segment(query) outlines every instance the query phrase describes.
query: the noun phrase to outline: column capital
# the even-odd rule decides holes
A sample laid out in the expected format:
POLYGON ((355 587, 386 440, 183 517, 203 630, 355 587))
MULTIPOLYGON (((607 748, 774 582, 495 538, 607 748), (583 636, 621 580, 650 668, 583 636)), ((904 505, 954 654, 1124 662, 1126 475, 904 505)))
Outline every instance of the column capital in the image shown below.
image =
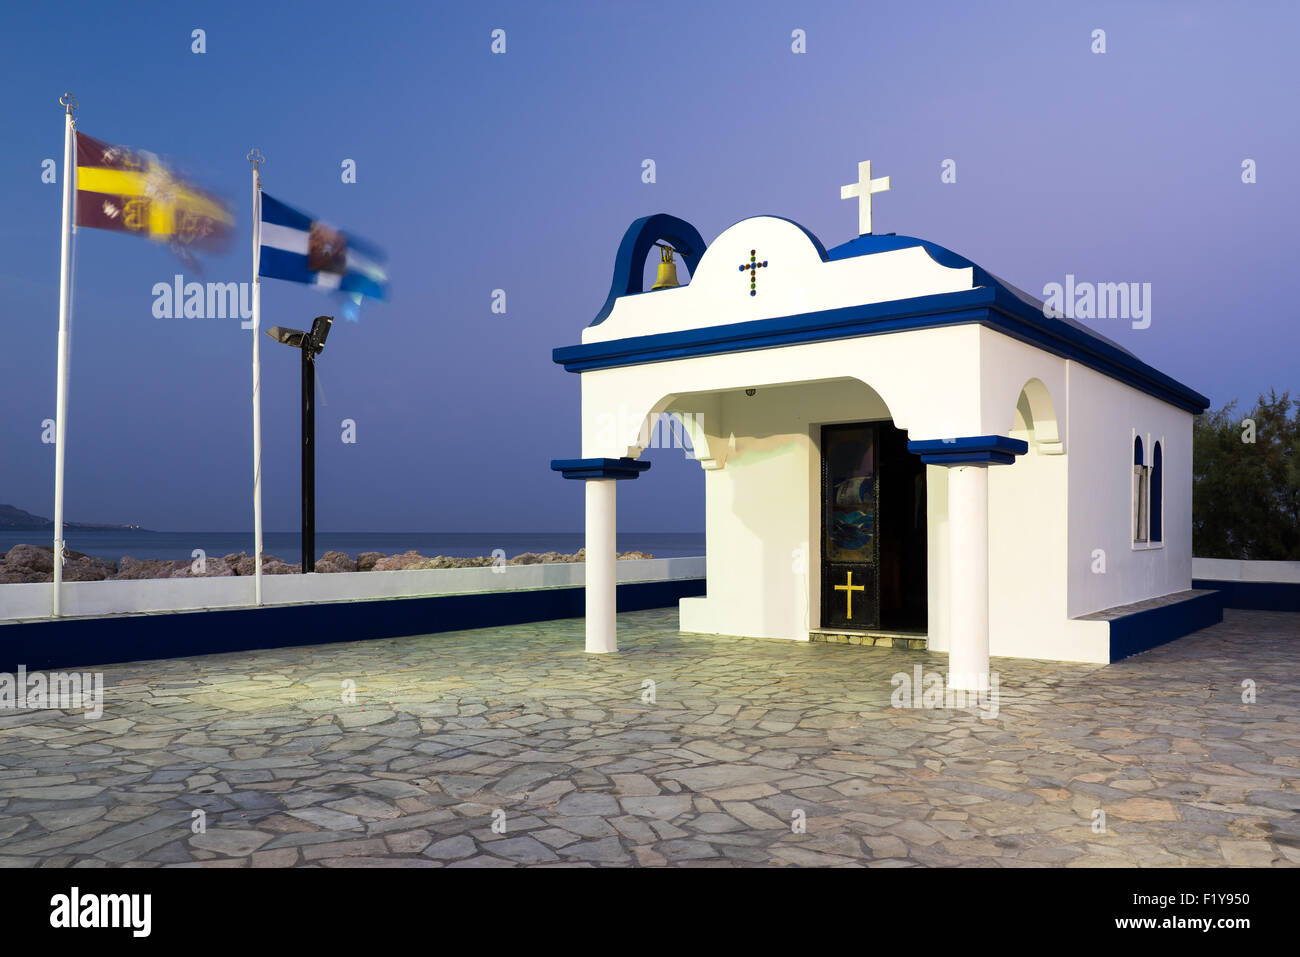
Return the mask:
POLYGON ((923 463, 947 466, 958 466, 1004 464, 1012 464, 1017 456, 1028 452, 1028 443, 1022 440, 996 435, 987 435, 940 439, 908 440, 908 451, 920 455, 923 463))
POLYGON ((651 462, 625 458, 601 458, 552 460, 550 464, 551 469, 561 473, 565 479, 581 480, 602 479, 634 479, 650 468, 651 462))

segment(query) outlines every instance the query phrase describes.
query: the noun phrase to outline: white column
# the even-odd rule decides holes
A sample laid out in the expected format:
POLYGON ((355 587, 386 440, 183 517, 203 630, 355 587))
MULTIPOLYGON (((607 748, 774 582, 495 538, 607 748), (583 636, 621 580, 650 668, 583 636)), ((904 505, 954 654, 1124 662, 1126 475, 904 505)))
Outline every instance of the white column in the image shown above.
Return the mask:
POLYGON ((949 683, 954 689, 972 691, 986 690, 989 686, 988 565, 988 476, 986 467, 977 465, 950 466, 948 473, 949 539, 949 683))
POLYGON ((586 498, 585 551, 586 652, 591 653, 617 652, 616 620, 616 479, 588 479, 584 481, 586 498))

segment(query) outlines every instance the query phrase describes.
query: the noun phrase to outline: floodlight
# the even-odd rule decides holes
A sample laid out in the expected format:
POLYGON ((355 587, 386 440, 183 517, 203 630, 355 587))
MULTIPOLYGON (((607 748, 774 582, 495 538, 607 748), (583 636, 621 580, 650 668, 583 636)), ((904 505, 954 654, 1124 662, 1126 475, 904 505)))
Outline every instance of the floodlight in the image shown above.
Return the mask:
POLYGON ((297 348, 301 348, 308 333, 304 331, 275 326, 267 330, 267 334, 277 342, 297 348))
POLYGON ((318 316, 313 323, 311 331, 311 338, 314 344, 316 353, 318 354, 323 351, 326 339, 332 326, 333 317, 325 316, 318 316))

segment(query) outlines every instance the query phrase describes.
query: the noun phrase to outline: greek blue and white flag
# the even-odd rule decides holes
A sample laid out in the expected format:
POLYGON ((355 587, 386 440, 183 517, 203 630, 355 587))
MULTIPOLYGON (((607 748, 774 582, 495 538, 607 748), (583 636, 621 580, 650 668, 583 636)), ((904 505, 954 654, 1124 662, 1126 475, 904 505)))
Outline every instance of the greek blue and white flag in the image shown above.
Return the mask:
POLYGON ((260 241, 258 274, 263 277, 315 285, 324 290, 346 293, 357 304, 363 296, 383 301, 386 297, 387 287, 386 258, 382 251, 355 236, 345 234, 263 193, 260 198, 260 241))

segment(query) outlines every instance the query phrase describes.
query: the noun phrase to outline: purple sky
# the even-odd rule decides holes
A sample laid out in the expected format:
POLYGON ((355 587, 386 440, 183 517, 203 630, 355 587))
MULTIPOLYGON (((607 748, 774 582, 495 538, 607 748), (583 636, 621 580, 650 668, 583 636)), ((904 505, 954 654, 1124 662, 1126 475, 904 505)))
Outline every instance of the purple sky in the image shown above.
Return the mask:
MULTIPOLYGON (((6 76, 0 170, 8 202, 0 228, 0 290, 5 300, 0 502, 52 515, 53 446, 41 444, 41 420, 54 417, 60 186, 40 183, 41 160, 62 155, 61 92, 70 88, 80 100, 79 128, 96 138, 166 154, 235 202, 239 223, 230 254, 206 261, 206 280, 249 279, 249 147, 263 149, 267 192, 385 246, 391 257, 392 301, 363 307, 360 323, 337 322, 320 366, 326 403, 319 413, 318 527, 336 530, 548 531, 581 529, 582 487, 548 471, 549 458, 578 456, 578 379, 551 363, 551 348, 574 343, 606 297, 616 246, 633 218, 662 210, 692 221, 708 242, 734 221, 765 212, 796 219, 830 247, 856 235, 856 205, 838 198, 863 158, 893 184, 875 203, 875 228, 932 239, 1032 293, 1064 278, 1153 284, 1153 324, 1140 332, 1121 320, 1095 320, 1095 328, 1220 404, 1274 387, 1300 393, 1295 254, 1300 195, 1292 167, 1300 151, 1295 105, 1300 8, 1294 3, 939 4, 651 3, 522 4, 307 3, 287 12, 278 4, 228 2, 179 11, 174 3, 7 8, 0 48, 6 76), (490 31, 507 30, 507 54, 490 54, 490 31), (357 421, 357 444, 339 441, 341 419, 357 421), (339 182, 343 159, 357 161, 358 183, 339 182), (507 315, 490 312, 494 288, 507 290, 507 315), (207 53, 190 53, 192 29, 206 30, 207 53), (1258 183, 1240 182, 1244 158, 1257 161, 1258 183), (793 29, 807 31, 807 54, 791 53, 793 29), (641 183, 642 159, 656 160, 657 183, 641 183), (941 162, 956 160, 957 183, 940 183, 941 162), (1106 30, 1106 54, 1089 52, 1096 28, 1106 30)), ((151 288, 183 269, 164 247, 105 231, 79 233, 68 430, 67 517, 75 521, 138 522, 158 530, 248 530, 251 522, 250 334, 235 320, 153 318, 151 288)), ((266 528, 294 530, 298 517, 298 367, 296 353, 263 339, 266 528)), ((621 529, 702 529, 704 481, 697 465, 665 449, 645 477, 620 487, 621 529)), ((262 324, 304 327, 334 301, 306 287, 266 281, 262 324)))

